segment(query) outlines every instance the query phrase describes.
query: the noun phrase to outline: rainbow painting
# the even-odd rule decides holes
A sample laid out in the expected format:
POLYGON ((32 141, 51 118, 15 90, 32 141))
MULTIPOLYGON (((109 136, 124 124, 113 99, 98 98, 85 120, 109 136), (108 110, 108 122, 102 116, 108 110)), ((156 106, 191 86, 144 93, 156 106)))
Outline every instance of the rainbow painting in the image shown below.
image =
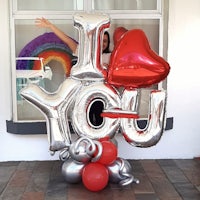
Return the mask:
MULTIPOLYGON (((67 76, 69 76, 72 64, 72 60, 74 59, 72 52, 69 47, 52 32, 48 32, 41 35, 37 37, 24 46, 24 47, 20 52, 18 56, 19 57, 38 57, 43 58, 43 60, 44 66, 48 64, 51 60, 55 60, 61 63, 67 76)), ((17 60, 16 67, 17 70, 37 70, 41 69, 41 67, 40 62, 33 60, 17 60)))

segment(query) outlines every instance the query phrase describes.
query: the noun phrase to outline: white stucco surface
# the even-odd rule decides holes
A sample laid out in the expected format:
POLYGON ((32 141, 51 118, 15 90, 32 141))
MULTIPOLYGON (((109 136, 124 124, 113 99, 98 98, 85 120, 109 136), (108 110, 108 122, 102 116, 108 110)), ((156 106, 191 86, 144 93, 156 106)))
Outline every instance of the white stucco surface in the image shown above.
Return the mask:
MULTIPOLYGON (((143 149, 133 147, 124 141, 124 139, 120 136, 117 138, 119 147, 119 156, 125 158, 138 159, 177 158, 191 158, 200 156, 200 120, 199 116, 200 110, 200 81, 199 74, 200 62, 199 64, 200 53, 199 49, 200 45, 200 0, 185 1, 181 0, 169 0, 169 15, 168 38, 168 61, 171 67, 171 71, 168 77, 168 92, 167 117, 174 117, 174 125, 173 129, 165 132, 157 145, 149 148, 143 149)), ((0 0, 0 22, 1 26, 0 33, 0 59, 0 89, 1 93, 0 114, 0 161, 19 160, 41 160, 58 159, 58 155, 51 156, 48 150, 48 141, 46 135, 18 135, 7 133, 6 128, 6 120, 10 120, 12 116, 12 112, 11 103, 12 99, 11 92, 11 78, 10 61, 9 38, 10 31, 9 24, 8 0, 0 0)))

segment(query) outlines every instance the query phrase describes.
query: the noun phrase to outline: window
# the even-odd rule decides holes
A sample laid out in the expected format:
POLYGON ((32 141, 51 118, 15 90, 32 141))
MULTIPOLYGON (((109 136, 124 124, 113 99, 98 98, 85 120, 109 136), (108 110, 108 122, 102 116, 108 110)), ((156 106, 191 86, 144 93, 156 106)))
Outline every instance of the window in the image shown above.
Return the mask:
POLYGON ((55 2, 55 0, 33 0, 35 1, 29 0, 19 0, 17 1, 16 2, 16 6, 15 4, 16 11, 67 11, 76 10, 77 8, 77 2, 73 0, 59 0, 59 2, 55 2))
MULTIPOLYGON (((165 7, 167 9, 167 1, 161 0, 107 0, 60 0, 59 2, 54 0, 11 0, 11 41, 12 77, 13 99, 13 122, 26 122, 45 121, 44 116, 33 106, 28 103, 19 96, 19 90, 28 84, 33 82, 39 85, 49 92, 54 92, 59 86, 65 78, 65 70, 61 62, 52 59, 48 63, 44 63, 38 56, 40 51, 44 46, 37 43, 34 49, 35 54, 23 53, 23 48, 28 44, 33 48, 34 44, 29 44, 36 38, 41 37, 45 34, 48 34, 49 30, 41 29, 35 26, 34 22, 37 17, 44 17, 50 20, 61 29, 76 40, 78 40, 78 31, 73 26, 73 14, 85 11, 95 11, 107 13, 110 15, 111 21, 111 25, 109 29, 110 35, 112 35, 116 27, 121 26, 125 27, 127 29, 133 29, 138 28, 144 30, 149 40, 152 49, 160 55, 165 57, 166 53, 165 41, 166 41, 167 14, 163 12, 165 7), (33 65, 42 66, 34 71, 33 70, 33 65), (20 69, 24 62, 26 62, 26 67, 20 69), (22 57, 29 57, 25 59, 22 57)), ((148 97, 149 89, 141 89, 141 102, 140 111, 144 118, 148 108, 148 97)), ((161 82, 163 83, 152 87, 166 87, 166 81, 161 82)), ((111 40, 111 45, 114 43, 111 40)))
POLYGON ((156 11, 158 7, 158 3, 157 0, 126 0, 122 1, 118 0, 109 0, 111 1, 103 0, 96 0, 98 1, 93 0, 92 3, 92 8, 96 10, 130 10, 134 11, 139 10, 152 10, 156 11))

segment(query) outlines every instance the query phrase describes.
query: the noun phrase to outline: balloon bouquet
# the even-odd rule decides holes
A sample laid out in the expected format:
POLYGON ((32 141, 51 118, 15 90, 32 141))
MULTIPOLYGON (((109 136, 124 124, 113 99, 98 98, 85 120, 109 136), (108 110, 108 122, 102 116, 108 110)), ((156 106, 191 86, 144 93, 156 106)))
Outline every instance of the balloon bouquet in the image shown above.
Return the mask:
POLYGON ((127 142, 132 145, 138 147, 149 147, 156 144, 159 140, 164 130, 166 99, 166 91, 162 90, 152 90, 150 96, 150 106, 147 125, 145 129, 140 129, 137 124, 137 120, 141 118, 138 114, 138 88, 148 87, 163 80, 168 75, 170 68, 167 62, 151 50, 147 38, 142 30, 130 30, 122 29, 118 30, 114 36, 115 46, 111 56, 110 64, 107 71, 101 65, 101 43, 103 35, 103 31, 110 26, 110 20, 108 16, 104 14, 93 14, 83 13, 74 15, 74 25, 79 31, 79 56, 77 64, 72 68, 70 76, 61 85, 55 93, 49 93, 37 85, 31 84, 21 90, 21 95, 29 102, 36 106, 46 116, 48 140, 51 152, 60 151, 59 156, 60 160, 63 161, 62 170, 62 174, 68 183, 78 183, 82 181, 85 187, 91 191, 99 191, 105 188, 109 182, 115 183, 124 186, 134 182, 139 183, 139 180, 133 177, 131 166, 128 161, 118 156, 117 143, 115 139, 115 134, 122 134, 127 142), (101 120, 96 123, 94 109, 100 109, 99 114, 101 120), (72 139, 72 132, 76 134, 76 139, 72 139), (119 93, 119 87, 123 87, 123 91, 119 93), (70 123, 73 129, 70 129, 70 123))

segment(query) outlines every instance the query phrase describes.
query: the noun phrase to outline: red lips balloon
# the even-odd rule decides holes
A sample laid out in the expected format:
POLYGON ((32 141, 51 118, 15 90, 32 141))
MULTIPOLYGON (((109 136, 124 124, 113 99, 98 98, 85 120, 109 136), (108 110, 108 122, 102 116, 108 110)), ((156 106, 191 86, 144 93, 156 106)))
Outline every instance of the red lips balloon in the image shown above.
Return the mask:
POLYGON ((117 86, 123 86, 126 88, 135 88, 148 87, 161 81, 166 78, 170 70, 170 66, 164 59, 159 56, 151 49, 147 38, 145 34, 142 30, 138 29, 134 29, 128 31, 124 33, 123 38, 118 42, 113 51, 111 57, 108 73, 108 83, 117 86))

